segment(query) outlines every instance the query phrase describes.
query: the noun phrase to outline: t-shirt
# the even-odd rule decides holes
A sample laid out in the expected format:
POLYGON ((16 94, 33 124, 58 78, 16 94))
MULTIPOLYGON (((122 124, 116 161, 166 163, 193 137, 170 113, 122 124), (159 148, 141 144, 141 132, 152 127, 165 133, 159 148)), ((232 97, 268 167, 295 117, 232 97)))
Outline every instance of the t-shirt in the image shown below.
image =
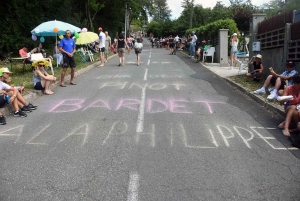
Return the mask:
POLYGON ((135 44, 135 48, 140 49, 144 48, 143 47, 143 44, 141 43, 136 42, 135 44))
POLYGON ((174 42, 174 39, 173 38, 169 38, 169 42, 172 43, 174 42))
POLYGON ((0 82, 0 90, 5 90, 6 91, 10 90, 11 87, 7 84, 1 81, 0 82))
POLYGON ((293 96, 293 100, 287 101, 292 105, 296 105, 300 103, 300 95, 299 93, 298 98, 294 93, 293 95, 293 91, 292 86, 288 86, 288 95, 292 95, 293 96))
POLYGON ((27 57, 27 53, 24 49, 20 49, 19 51, 19 55, 22 57, 27 57))
POLYGON ((110 36, 107 36, 105 42, 105 48, 108 48, 110 43, 111 43, 111 39, 110 36))
MULTIPOLYGON (((284 71, 281 75, 284 76, 294 76, 299 73, 295 70, 293 70, 289 72, 288 71, 284 71)), ((291 85, 293 85, 293 79, 289 79, 288 82, 289 87, 291 85)))
MULTIPOLYGON (((70 38, 69 39, 65 38, 61 39, 59 46, 63 48, 62 49, 69 53, 72 53, 74 48, 76 48, 76 44, 74 40, 70 38)), ((62 54, 64 54, 63 52, 62 54)))
POLYGON ((195 44, 197 40, 197 36, 195 35, 193 36, 192 37, 192 44, 195 44))
POLYGON ((106 38, 105 34, 102 32, 100 32, 99 37, 100 41, 99 39, 99 47, 102 48, 104 47, 105 49, 105 44, 106 38))
POLYGON ((253 61, 253 64, 254 70, 261 69, 260 66, 262 63, 262 62, 255 63, 257 62, 255 61, 253 61))
POLYGON ((174 38, 176 43, 177 42, 179 41, 179 37, 177 36, 174 38))

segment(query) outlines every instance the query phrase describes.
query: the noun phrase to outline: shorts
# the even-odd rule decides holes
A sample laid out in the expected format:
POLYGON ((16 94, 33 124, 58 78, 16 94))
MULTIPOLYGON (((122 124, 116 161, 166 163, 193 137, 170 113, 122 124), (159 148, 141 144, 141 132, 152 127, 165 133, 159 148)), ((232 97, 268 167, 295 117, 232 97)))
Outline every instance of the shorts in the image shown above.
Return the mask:
POLYGON ((236 53, 238 52, 237 47, 231 47, 231 51, 229 52, 236 53))
POLYGON ((68 55, 63 55, 63 68, 67 68, 70 67, 73 68, 71 67, 76 67, 74 56, 72 57, 66 56, 68 55))
POLYGON ((128 46, 131 47, 132 47, 132 43, 128 43, 128 46))
POLYGON ((118 53, 120 54, 125 53, 125 48, 118 48, 118 53))
POLYGON ((105 52, 105 47, 101 47, 103 48, 100 48, 100 52, 105 52))
POLYGON ((105 48, 104 54, 108 54, 108 49, 110 48, 106 47, 105 48))
POLYGON ((39 90, 44 90, 44 88, 42 86, 41 82, 37 82, 34 86, 34 89, 39 90))
POLYGON ((6 100, 4 99, 4 95, 1 94, 0 97, 0 107, 2 107, 6 104, 6 100))
POLYGON ((170 43, 169 47, 170 45, 170 48, 174 48, 174 43, 170 43))
POLYGON ((140 54, 142 50, 140 48, 136 48, 135 50, 135 54, 140 54))
MULTIPOLYGON (((270 84, 273 86, 275 86, 277 78, 278 77, 272 76, 271 81, 270 79, 270 84)), ((279 90, 282 89, 286 88, 285 87, 285 80, 280 78, 281 80, 281 84, 279 88, 279 90)))

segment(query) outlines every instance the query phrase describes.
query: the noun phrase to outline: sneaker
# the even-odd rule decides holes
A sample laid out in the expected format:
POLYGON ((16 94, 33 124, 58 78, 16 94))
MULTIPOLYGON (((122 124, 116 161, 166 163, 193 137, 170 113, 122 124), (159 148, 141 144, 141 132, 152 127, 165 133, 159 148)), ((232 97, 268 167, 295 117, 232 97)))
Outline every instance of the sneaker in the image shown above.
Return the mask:
POLYGON ((230 65, 229 70, 232 70, 234 68, 231 66, 230 65))
POLYGON ((272 92, 267 98, 267 99, 271 100, 275 99, 276 101, 277 97, 277 93, 272 92))
POLYGON ((23 112, 20 110, 15 112, 14 111, 14 116, 17 117, 27 117, 27 115, 23 112))
POLYGON ((28 107, 32 110, 38 109, 37 108, 37 106, 35 106, 30 103, 29 102, 28 107))
POLYGON ((264 88, 260 88, 262 89, 259 89, 253 92, 255 94, 266 94, 266 92, 264 88))
POLYGON ((270 92, 272 92, 274 89, 274 87, 269 87, 268 90, 270 92))
POLYGON ((3 115, 1 116, 0 117, 0 125, 5 125, 6 123, 6 119, 3 115))
POLYGON ((20 110, 23 112, 28 112, 28 113, 33 111, 28 107, 30 106, 23 106, 20 110))

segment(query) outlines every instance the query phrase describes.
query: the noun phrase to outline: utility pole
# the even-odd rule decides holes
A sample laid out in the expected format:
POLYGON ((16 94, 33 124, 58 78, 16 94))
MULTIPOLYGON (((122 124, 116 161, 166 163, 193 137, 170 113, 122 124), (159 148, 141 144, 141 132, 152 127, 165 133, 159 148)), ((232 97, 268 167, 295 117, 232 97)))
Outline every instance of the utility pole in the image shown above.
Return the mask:
POLYGON ((190 6, 191 6, 190 20, 190 23, 189 27, 191 30, 192 26, 192 20, 193 16, 194 4, 194 0, 191 0, 190 6))
POLYGON ((127 30, 126 32, 127 26, 126 28, 127 22, 127 3, 125 6, 125 27, 124 31, 125 35, 125 41, 127 39, 126 34, 127 30))

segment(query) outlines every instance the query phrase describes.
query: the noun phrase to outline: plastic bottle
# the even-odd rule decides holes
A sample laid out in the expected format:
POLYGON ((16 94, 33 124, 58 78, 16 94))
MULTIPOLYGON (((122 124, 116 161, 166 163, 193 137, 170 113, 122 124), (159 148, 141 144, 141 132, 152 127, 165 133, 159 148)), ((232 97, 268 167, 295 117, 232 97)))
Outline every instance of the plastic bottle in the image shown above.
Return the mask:
POLYGON ((8 105, 10 102, 10 97, 7 93, 5 96, 5 98, 8 105))

